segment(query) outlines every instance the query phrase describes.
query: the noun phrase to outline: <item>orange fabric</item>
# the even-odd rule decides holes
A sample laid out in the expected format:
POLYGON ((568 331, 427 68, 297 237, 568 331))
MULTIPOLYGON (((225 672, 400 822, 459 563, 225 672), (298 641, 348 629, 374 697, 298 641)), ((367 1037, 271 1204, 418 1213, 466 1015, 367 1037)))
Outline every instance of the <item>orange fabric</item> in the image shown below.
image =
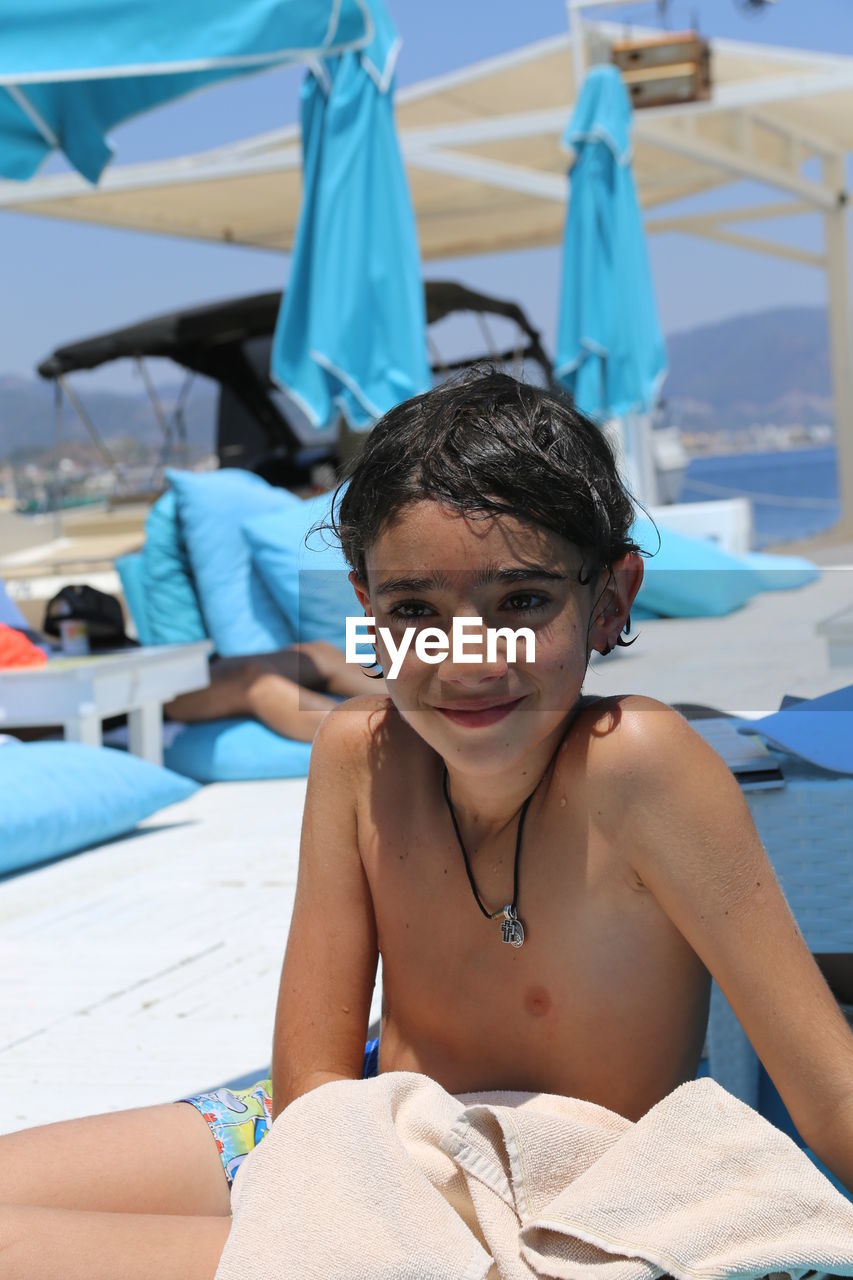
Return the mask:
POLYGON ((23 633, 5 624, 0 623, 0 668, 38 667, 44 665, 47 661, 47 655, 29 640, 23 633))

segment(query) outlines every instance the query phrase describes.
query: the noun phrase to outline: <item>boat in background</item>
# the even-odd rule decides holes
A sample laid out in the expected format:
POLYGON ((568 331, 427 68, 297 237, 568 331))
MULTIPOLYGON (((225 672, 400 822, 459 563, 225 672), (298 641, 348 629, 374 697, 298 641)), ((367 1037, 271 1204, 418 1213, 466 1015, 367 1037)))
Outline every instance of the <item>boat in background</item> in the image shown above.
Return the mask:
MULTIPOLYGON (((281 299, 279 290, 166 313, 136 324, 58 348, 38 366, 39 375, 54 383, 76 411, 103 463, 98 500, 72 503, 57 494, 51 509, 28 514, 0 513, 0 577, 32 627, 41 627, 46 602, 64 585, 82 581, 120 597, 121 589, 113 560, 143 544, 146 512, 164 489, 166 467, 187 467, 188 454, 184 411, 193 381, 201 374, 216 383, 214 465, 248 469, 271 483, 306 496, 333 487, 347 458, 364 440, 363 434, 348 431, 342 420, 324 431, 314 428, 270 378, 270 350, 281 299), (74 386, 73 374, 93 370, 119 360, 136 362, 163 437, 155 465, 147 469, 148 483, 140 489, 114 459, 74 386), (170 411, 161 403, 145 360, 166 357, 184 371, 183 385, 170 411)), ((545 386, 551 383, 551 362, 535 327, 518 304, 470 289, 454 281, 426 281, 427 338, 433 375, 438 381, 478 365, 497 367, 545 386)))

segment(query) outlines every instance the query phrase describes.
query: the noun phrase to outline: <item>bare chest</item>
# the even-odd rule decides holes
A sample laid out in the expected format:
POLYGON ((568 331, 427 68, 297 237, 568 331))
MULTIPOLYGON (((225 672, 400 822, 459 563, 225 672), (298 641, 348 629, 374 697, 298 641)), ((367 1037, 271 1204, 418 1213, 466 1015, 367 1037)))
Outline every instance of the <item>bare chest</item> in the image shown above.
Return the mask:
MULTIPOLYGON (((373 898, 384 971, 383 1069, 422 1069, 456 1092, 474 1088, 520 1088, 585 1096, 624 1111, 636 1109, 632 1089, 648 1095, 650 1086, 636 1081, 661 1075, 661 1043, 681 1062, 699 1053, 703 1028, 704 970, 651 896, 633 883, 624 851, 611 847, 588 813, 562 811, 557 800, 527 826, 519 860, 517 910, 524 929, 524 945, 516 948, 503 940, 502 919, 487 919, 473 894, 463 856, 443 803, 414 802, 404 816, 399 804, 377 811, 362 847, 373 898), (628 1091, 608 1063, 634 1061, 636 1082, 628 1091)), ((491 914, 513 900, 515 833, 469 857, 478 896, 491 914)))

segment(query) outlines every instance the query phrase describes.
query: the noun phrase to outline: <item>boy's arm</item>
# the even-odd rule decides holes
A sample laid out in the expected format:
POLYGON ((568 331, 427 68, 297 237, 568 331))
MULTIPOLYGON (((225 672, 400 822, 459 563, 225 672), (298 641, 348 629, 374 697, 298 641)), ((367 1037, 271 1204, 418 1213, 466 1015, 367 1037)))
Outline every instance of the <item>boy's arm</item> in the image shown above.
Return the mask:
POLYGON ((853 1036, 797 927, 757 833, 739 786, 720 757, 671 709, 646 699, 636 700, 626 719, 626 745, 631 754, 630 806, 636 842, 635 871, 719 983, 785 1103, 803 1139, 848 1188, 853 1189, 853 1036))
POLYGON ((327 1081, 342 1078, 360 1078, 370 1006, 378 958, 376 932, 371 896, 359 852, 356 815, 357 786, 367 733, 365 711, 350 702, 332 711, 323 721, 313 743, 303 822, 295 902, 279 989, 273 1043, 273 1112, 275 1116, 294 1098, 327 1081))

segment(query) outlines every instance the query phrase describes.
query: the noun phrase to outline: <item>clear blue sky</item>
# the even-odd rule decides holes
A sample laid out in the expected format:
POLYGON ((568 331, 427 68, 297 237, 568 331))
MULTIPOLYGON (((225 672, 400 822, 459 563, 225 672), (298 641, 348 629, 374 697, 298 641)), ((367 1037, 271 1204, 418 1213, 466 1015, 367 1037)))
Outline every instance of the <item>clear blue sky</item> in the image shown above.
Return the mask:
MULTIPOLYGON (((26 374, 55 346, 174 307, 283 285, 289 261, 284 255, 79 225, 1 212, 0 226, 4 313, 0 373, 26 374)), ((824 276, 815 269, 672 235, 649 238, 652 264, 662 322, 666 332, 776 305, 823 303, 824 276)), ((386 0, 404 41, 396 82, 401 87, 566 30, 564 0, 386 0)), ((300 71, 292 69, 258 76, 206 92, 123 126, 114 136, 117 164, 190 153, 296 120, 300 71)), ((853 5, 850 0, 779 0, 760 16, 747 15, 737 0, 670 0, 670 25, 683 28, 695 16, 705 34, 853 55, 853 5)), ((559 267, 557 249, 429 263, 427 275, 453 278, 521 301, 553 349, 559 267)), ((610 20, 630 15, 638 22, 655 21, 655 3, 602 12, 610 20)), ((791 224, 802 245, 817 248, 820 234, 817 217, 791 224)), ((97 376, 97 386, 129 386, 128 374, 106 370, 97 376)), ((711 208, 712 196, 690 203, 692 209, 711 208)), ((742 183, 738 191, 746 201, 755 192, 742 183)))

